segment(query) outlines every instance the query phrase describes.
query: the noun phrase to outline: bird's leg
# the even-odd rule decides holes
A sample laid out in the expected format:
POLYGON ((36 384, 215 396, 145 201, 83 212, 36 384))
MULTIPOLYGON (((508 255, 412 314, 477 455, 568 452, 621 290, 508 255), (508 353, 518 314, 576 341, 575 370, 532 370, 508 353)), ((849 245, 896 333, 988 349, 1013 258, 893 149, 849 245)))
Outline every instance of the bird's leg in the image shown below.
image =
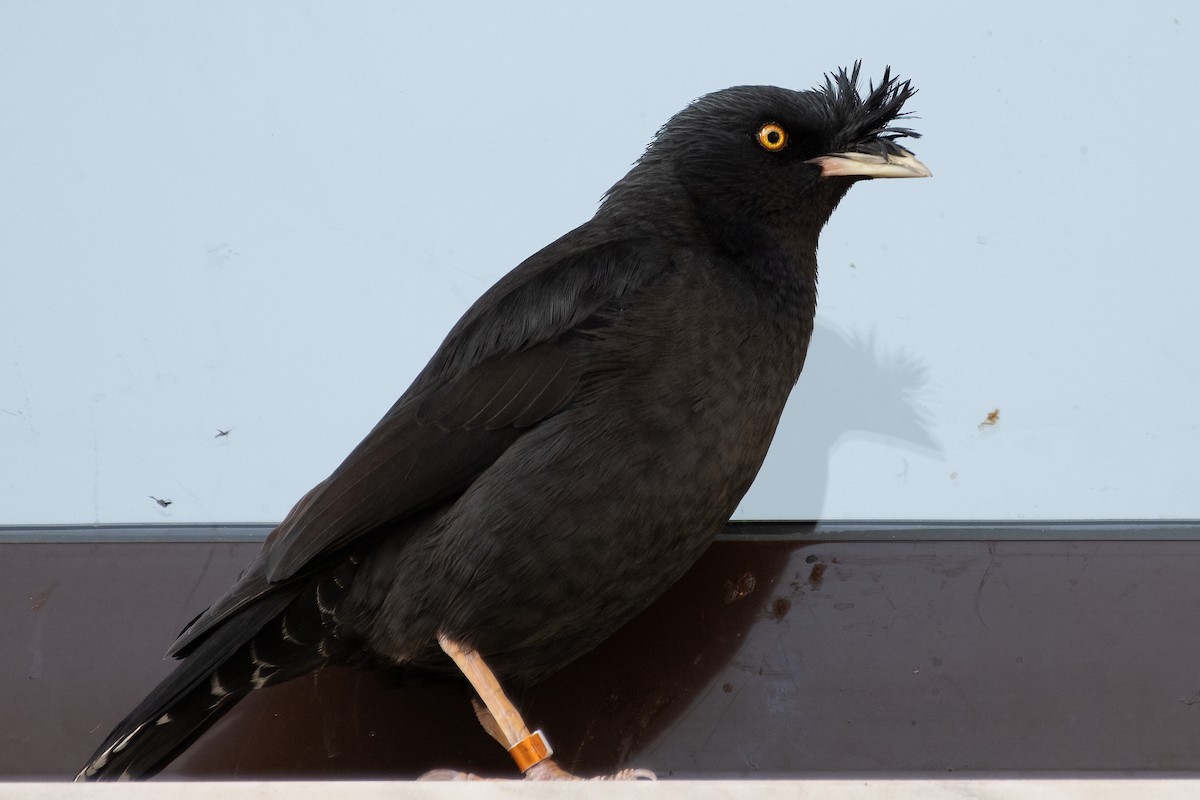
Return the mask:
POLYGON ((477 698, 470 698, 477 720, 486 732, 499 743, 507 748, 508 744, 504 736, 491 713, 483 703, 477 698))
POLYGON ((519 768, 530 777, 551 772, 562 773, 561 777, 570 778, 569 774, 557 767, 550 758, 552 751, 541 732, 531 733, 518 711, 505 694, 496 677, 479 654, 464 647, 444 635, 439 635, 439 644, 452 659, 474 688, 483 706, 475 703, 476 713, 483 728, 508 750, 519 768), (545 767, 537 768, 549 761, 545 767))
MULTIPOLYGON (((478 653, 464 648, 444 635, 439 635, 439 643, 444 651, 450 656, 471 684, 489 713, 493 725, 482 725, 510 751, 520 743, 528 740, 533 736, 518 711, 505 694, 496 677, 478 653)), ((513 759, 518 759, 518 766, 524 770, 542 758, 533 758, 533 762, 523 765, 515 754, 513 759)), ((550 756, 550 748, 545 744, 537 748, 546 750, 543 758, 550 756)))
MULTIPOLYGON (((550 757, 553 752, 540 730, 531 733, 517 709, 507 697, 494 674, 478 653, 462 646, 444 635, 439 635, 439 644, 452 659, 471 684, 482 702, 474 704, 477 716, 483 728, 506 748, 528 780, 572 780, 578 778, 560 767, 550 757)), ((467 780, 479 778, 472 775, 436 769, 422 778, 467 780)), ((606 779, 654 779, 653 773, 646 770, 622 770, 606 779)))

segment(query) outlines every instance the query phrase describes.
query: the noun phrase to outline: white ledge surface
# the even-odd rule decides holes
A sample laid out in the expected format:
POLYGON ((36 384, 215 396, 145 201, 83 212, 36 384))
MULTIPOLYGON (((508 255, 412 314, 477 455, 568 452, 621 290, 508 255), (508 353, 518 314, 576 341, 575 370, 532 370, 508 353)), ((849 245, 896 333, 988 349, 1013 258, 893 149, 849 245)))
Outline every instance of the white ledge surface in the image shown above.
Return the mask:
POLYGON ((60 798, 206 800, 328 800, 331 796, 353 800, 499 800, 507 798, 534 798, 541 800, 564 798, 685 798, 689 800, 790 799, 805 800, 1008 800, 1013 797, 1032 800, 1127 800, 1132 797, 1168 800, 1200 798, 1200 779, 1050 779, 856 780, 720 781, 672 781, 625 783, 530 782, 508 781, 484 782, 195 782, 112 783, 98 784, 20 783, 0 784, 0 800, 48 800, 60 798))

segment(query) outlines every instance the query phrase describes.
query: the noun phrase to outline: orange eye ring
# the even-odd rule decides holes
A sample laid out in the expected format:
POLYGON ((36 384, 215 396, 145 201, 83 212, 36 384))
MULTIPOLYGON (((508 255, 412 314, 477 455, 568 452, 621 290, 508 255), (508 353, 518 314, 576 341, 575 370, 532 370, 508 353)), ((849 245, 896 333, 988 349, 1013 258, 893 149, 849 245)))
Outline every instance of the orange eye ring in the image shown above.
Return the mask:
POLYGON ((787 132, 783 127, 776 123, 766 123, 760 127, 756 135, 757 142, 766 150, 770 152, 777 152, 783 149, 787 145, 788 139, 787 132))

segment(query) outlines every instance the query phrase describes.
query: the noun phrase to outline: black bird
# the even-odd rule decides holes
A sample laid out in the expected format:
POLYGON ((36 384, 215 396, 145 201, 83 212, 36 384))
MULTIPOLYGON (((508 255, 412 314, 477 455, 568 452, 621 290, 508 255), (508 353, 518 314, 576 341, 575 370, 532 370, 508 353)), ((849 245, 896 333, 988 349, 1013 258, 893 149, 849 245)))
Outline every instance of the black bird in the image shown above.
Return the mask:
POLYGON ((547 756, 544 736, 529 732, 498 684, 523 685, 537 681, 591 649, 662 594, 704 551, 752 483, 803 364, 816 308, 817 236, 845 192, 860 178, 929 176, 929 171, 895 140, 918 135, 894 124, 914 89, 885 72, 881 83, 859 92, 857 63, 810 92, 744 85, 705 95, 668 121, 627 175, 608 191, 593 219, 534 254, 493 286, 466 312, 407 391, 337 469, 296 504, 234 586, 186 628, 169 652, 184 660, 107 738, 80 773, 79 779, 135 778, 154 774, 248 692, 336 663, 383 666, 423 674, 465 673, 488 708, 481 717, 529 777, 567 777, 547 756))

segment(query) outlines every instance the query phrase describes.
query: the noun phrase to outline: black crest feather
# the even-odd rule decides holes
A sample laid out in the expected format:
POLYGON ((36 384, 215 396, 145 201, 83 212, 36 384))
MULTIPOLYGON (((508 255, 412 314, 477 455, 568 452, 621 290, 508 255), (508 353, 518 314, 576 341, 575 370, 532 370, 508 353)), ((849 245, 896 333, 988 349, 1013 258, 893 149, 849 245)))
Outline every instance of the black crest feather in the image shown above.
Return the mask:
POLYGON ((901 108, 917 91, 908 80, 902 81, 892 76, 890 66, 886 67, 879 86, 869 81, 865 98, 859 91, 859 79, 862 61, 856 61, 850 70, 842 68, 836 74, 826 75, 825 86, 815 89, 826 97, 836 124, 847 144, 867 142, 881 142, 886 147, 899 138, 920 138, 920 134, 911 128, 892 126, 895 121, 910 116, 901 108))

